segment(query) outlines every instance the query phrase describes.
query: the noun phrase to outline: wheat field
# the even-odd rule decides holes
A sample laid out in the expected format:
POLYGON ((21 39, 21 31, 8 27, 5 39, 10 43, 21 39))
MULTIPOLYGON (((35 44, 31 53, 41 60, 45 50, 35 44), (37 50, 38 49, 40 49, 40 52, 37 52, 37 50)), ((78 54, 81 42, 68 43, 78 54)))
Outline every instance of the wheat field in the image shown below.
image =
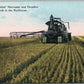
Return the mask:
POLYGON ((12 38, 0 37, 0 83, 84 83, 84 36, 74 36, 73 38, 72 36, 72 41, 70 41, 67 43, 62 43, 58 44, 52 43, 45 44, 41 43, 40 38, 12 38))

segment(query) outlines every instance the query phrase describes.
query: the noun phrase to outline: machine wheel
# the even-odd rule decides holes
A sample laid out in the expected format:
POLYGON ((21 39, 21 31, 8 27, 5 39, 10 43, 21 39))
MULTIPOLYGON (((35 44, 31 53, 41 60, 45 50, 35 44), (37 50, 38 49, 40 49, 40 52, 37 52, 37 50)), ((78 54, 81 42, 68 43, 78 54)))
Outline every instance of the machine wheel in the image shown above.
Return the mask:
POLYGON ((63 37, 63 43, 67 43, 68 42, 68 38, 67 37, 63 37))
POLYGON ((71 33, 68 33, 68 38, 70 42, 71 40, 71 33))
POLYGON ((41 43, 47 43, 47 37, 45 36, 43 36, 41 41, 43 42, 41 43))

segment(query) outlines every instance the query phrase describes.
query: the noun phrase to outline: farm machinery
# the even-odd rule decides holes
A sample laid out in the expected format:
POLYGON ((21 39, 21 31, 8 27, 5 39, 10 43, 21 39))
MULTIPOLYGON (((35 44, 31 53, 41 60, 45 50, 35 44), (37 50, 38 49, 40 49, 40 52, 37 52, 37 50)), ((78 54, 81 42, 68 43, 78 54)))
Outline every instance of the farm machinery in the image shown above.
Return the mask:
POLYGON ((24 37, 30 35, 32 35, 36 33, 42 33, 41 36, 41 42, 44 43, 64 43, 70 41, 71 41, 71 33, 68 33, 67 28, 65 25, 65 23, 67 23, 69 29, 70 29, 69 24, 69 22, 66 22, 62 21, 61 18, 54 18, 52 14, 50 17, 50 21, 49 21, 44 24, 48 25, 48 30, 46 32, 44 31, 33 32, 28 34, 22 35, 19 37, 24 37))

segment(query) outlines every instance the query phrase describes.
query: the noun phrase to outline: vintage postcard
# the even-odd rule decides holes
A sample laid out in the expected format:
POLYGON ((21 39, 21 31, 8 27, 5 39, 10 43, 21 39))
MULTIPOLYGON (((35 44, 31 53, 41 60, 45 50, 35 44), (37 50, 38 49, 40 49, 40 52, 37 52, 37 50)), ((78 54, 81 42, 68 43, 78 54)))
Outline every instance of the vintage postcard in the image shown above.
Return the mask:
POLYGON ((0 0, 0 83, 84 83, 84 1, 76 0, 48 0, 0 0))

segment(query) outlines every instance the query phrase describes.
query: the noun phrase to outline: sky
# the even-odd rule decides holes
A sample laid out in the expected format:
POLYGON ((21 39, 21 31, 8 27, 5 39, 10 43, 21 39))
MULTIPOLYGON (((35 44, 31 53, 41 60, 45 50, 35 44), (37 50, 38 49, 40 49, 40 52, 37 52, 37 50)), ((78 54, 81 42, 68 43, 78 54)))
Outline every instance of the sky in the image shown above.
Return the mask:
MULTIPOLYGON (((51 13, 54 17, 58 17, 62 19, 62 20, 70 23, 70 29, 68 29, 68 32, 71 32, 73 36, 77 36, 82 35, 80 36, 84 35, 84 1, 29 1, 27 2, 0 2, 0 7, 3 6, 7 6, 5 7, 12 6, 32 6, 30 7, 35 6, 39 7, 37 8, 26 8, 27 11, 25 12, 14 12, 16 11, 8 12, 9 11, 5 12, 0 11, 0 37, 10 36, 9 35, 9 33, 12 32, 30 32, 34 31, 47 30, 48 28, 48 26, 44 24, 49 20, 51 13)), ((8 10, 12 8, 6 8, 8 10)), ((1 7, 0 10, 2 9, 1 7)), ((14 9, 13 7, 12 10, 14 9)))

